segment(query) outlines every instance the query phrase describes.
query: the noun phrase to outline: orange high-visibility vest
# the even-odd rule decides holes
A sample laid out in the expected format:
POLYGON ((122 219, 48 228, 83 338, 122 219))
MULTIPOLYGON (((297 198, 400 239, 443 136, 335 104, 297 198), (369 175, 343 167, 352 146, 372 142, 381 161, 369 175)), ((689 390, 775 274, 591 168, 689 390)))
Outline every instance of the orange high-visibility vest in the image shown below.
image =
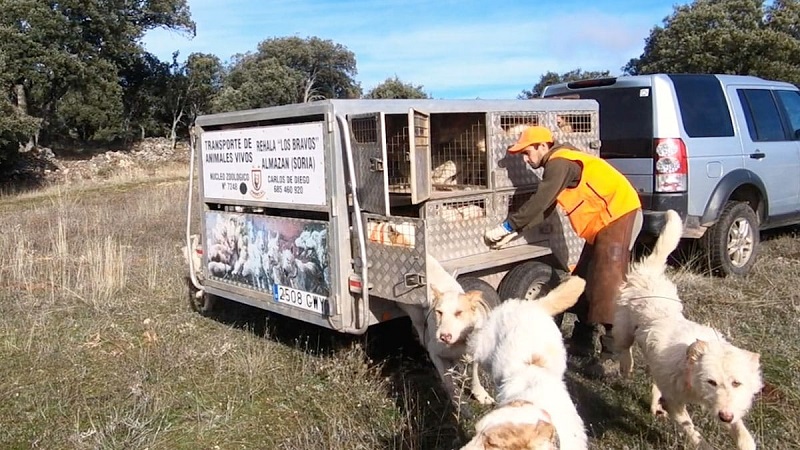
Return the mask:
POLYGON ((557 197, 557 202, 564 210, 577 234, 592 245, 597 234, 609 224, 624 215, 642 207, 638 194, 629 181, 625 177, 606 161, 598 157, 578 151, 562 148, 551 153, 550 159, 560 158, 578 162, 582 165, 582 173, 579 183, 576 187, 564 189, 557 197))

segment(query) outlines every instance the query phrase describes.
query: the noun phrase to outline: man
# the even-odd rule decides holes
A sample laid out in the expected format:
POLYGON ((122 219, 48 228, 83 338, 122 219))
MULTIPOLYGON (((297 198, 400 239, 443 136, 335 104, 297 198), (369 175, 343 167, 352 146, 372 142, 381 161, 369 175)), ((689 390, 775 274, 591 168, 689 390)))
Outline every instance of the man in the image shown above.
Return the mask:
POLYGON ((540 126, 532 126, 523 130, 516 144, 508 149, 509 154, 522 154, 524 160, 534 168, 544 167, 542 179, 534 195, 502 223, 485 231, 485 239, 496 247, 502 246, 520 231, 535 227, 556 211, 556 204, 562 207, 576 232, 586 243, 573 273, 587 280, 586 290, 572 311, 579 317, 568 345, 571 354, 591 357, 586 367, 586 375, 597 377, 609 375, 615 370, 612 359, 613 344, 610 333, 616 298, 626 274, 632 248, 641 228, 642 218, 641 204, 637 192, 626 178, 603 159, 583 152, 569 145, 556 145, 550 129, 540 126))

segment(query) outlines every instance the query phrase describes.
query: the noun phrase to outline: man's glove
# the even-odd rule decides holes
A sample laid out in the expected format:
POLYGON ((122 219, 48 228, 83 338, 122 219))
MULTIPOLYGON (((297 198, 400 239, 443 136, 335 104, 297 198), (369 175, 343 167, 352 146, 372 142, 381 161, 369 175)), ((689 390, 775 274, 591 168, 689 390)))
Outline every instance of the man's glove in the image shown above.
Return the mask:
POLYGON ((484 238, 492 248, 500 248, 507 244, 512 239, 518 235, 512 228, 509 222, 505 221, 491 228, 485 230, 484 238))

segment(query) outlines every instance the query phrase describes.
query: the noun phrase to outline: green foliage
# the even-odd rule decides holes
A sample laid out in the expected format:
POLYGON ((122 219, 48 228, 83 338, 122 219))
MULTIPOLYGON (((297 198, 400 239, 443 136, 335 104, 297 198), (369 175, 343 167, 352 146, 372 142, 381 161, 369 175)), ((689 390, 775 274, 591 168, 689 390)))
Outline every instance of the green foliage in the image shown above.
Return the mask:
POLYGON ((712 73, 745 74, 800 83, 800 0, 779 0, 766 4, 759 0, 697 0, 689 5, 676 6, 672 14, 664 19, 663 26, 654 27, 645 42, 645 47, 641 56, 630 61, 623 69, 627 74, 666 73, 712 73))
POLYGON ((549 71, 542 75, 537 83, 533 86, 531 90, 523 90, 518 99, 529 99, 541 97, 542 92, 546 86, 557 83, 575 81, 586 79, 606 77, 610 75, 610 71, 585 71, 579 68, 577 68, 568 72, 561 74, 555 72, 549 71))
POLYGON ((362 90, 353 77, 357 74, 355 55, 342 45, 315 37, 303 39, 296 37, 270 38, 260 43, 256 52, 235 56, 233 64, 224 82, 224 87, 213 103, 215 111, 228 111, 237 109, 261 107, 293 103, 299 103, 328 98, 358 98, 362 90))
POLYGON ((125 91, 126 77, 133 77, 131 69, 150 67, 136 60, 143 52, 139 42, 146 31, 156 27, 164 27, 193 35, 195 30, 186 0, 0 0, 0 48, 4 49, 6 75, 1 79, 3 92, 13 92, 7 100, 21 112, 40 119, 37 133, 45 141, 55 140, 73 134, 85 139, 91 139, 98 130, 110 127, 122 130, 123 117, 129 120, 136 116, 121 109, 133 105, 125 91), (101 112, 99 117, 91 117, 101 112))
POLYGON ((364 97, 370 99, 427 99, 431 97, 423 90, 423 85, 414 86, 412 83, 403 83, 395 74, 395 78, 388 78, 383 82, 379 84, 368 92, 364 97))

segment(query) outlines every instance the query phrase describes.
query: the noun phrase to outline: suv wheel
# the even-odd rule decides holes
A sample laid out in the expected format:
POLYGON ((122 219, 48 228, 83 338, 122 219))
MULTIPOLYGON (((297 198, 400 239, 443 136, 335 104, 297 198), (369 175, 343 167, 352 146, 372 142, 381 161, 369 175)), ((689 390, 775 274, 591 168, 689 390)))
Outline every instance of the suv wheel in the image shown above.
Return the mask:
POLYGON ((708 229, 704 236, 704 246, 707 251, 711 272, 721 276, 742 276, 748 274, 756 260, 759 237, 759 221, 757 215, 747 202, 730 201, 726 205, 721 214, 717 223, 708 229))

